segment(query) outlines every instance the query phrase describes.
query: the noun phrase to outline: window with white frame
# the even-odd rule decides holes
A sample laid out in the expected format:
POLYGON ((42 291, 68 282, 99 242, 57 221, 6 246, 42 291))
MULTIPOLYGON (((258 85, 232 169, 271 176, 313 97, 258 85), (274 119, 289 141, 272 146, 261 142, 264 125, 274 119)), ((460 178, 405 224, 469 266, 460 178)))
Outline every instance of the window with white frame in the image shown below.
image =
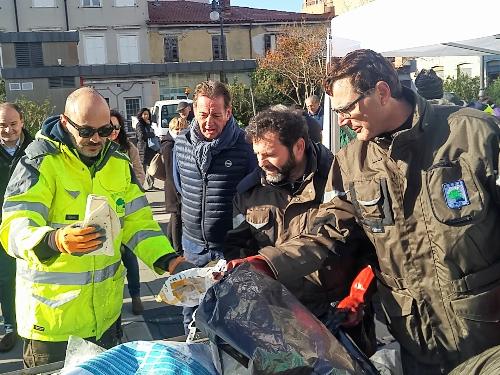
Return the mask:
POLYGON ((105 40, 104 36, 84 36, 84 48, 85 58, 86 64, 90 65, 105 64, 106 62, 106 57, 105 40))
POLYGON ((22 82, 21 87, 22 90, 25 91, 32 91, 33 89, 33 82, 29 81, 31 82, 22 82))
POLYGON ((9 90, 12 91, 20 91, 21 89, 21 83, 17 82, 13 82, 9 83, 9 90))
POLYGON ((139 63, 139 54, 138 35, 118 35, 118 41, 119 63, 139 63))
POLYGON ((135 6, 135 0, 115 0, 115 6, 118 7, 130 7, 135 6))
POLYGON ((102 7, 101 0, 81 0, 81 7, 102 7))
POLYGON ((56 1, 54 0, 32 0, 32 7, 55 7, 56 5, 56 1))
POLYGON ((139 111, 140 107, 140 98, 138 97, 133 97, 131 98, 125 98, 126 118, 127 119, 131 119, 131 117, 136 115, 139 111))

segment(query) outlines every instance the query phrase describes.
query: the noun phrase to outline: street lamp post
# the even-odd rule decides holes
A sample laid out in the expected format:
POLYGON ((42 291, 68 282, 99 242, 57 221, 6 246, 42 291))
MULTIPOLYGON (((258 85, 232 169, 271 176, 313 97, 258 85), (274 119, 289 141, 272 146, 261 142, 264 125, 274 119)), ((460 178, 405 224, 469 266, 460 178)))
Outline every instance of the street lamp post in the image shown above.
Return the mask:
POLYGON ((223 61, 226 60, 226 53, 224 37, 223 20, 223 11, 222 0, 212 0, 211 6, 212 10, 210 13, 210 19, 213 21, 220 21, 220 46, 221 50, 220 52, 221 62, 220 81, 225 83, 225 76, 223 66, 223 61))

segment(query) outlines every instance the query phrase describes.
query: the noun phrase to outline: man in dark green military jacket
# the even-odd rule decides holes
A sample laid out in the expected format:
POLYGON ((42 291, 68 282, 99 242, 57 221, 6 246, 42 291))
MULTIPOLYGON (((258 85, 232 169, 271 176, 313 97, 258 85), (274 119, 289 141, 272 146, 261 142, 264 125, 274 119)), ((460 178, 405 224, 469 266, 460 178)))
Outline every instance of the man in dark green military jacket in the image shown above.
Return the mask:
POLYGON ((325 192, 325 199, 316 219, 321 225, 317 235, 338 239, 348 246, 351 238, 364 234, 375 246, 380 267, 377 272, 378 290, 390 330, 401 345, 404 374, 443 374, 475 355, 500 343, 500 232, 499 121, 494 117, 474 109, 433 105, 412 91, 401 86, 395 69, 382 55, 369 50, 356 50, 335 63, 326 83, 333 109, 339 116, 339 126, 347 126, 356 132, 357 138, 335 156, 325 192))

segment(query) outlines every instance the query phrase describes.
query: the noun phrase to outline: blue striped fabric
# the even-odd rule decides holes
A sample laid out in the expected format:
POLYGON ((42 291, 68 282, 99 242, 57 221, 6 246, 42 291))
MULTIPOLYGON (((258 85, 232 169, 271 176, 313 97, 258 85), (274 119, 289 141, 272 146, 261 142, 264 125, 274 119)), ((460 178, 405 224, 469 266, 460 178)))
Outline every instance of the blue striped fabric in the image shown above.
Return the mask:
POLYGON ((193 344, 166 342, 153 342, 138 341, 120 345, 104 352, 93 358, 79 365, 69 373, 73 375, 79 374, 108 375, 129 375, 133 374, 150 375, 156 374, 173 375, 219 375, 213 365, 209 346, 202 344, 193 344))

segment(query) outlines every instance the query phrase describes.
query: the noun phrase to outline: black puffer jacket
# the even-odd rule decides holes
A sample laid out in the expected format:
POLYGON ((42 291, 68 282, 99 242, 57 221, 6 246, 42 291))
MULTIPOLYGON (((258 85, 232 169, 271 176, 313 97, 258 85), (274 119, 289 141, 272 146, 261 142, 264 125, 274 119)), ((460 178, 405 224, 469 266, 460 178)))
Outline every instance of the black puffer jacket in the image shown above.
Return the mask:
POLYGON ((152 128, 150 124, 145 123, 141 118, 136 127, 137 142, 137 146, 142 164, 146 166, 149 165, 152 159, 157 152, 148 147, 148 139, 156 137, 152 128))

